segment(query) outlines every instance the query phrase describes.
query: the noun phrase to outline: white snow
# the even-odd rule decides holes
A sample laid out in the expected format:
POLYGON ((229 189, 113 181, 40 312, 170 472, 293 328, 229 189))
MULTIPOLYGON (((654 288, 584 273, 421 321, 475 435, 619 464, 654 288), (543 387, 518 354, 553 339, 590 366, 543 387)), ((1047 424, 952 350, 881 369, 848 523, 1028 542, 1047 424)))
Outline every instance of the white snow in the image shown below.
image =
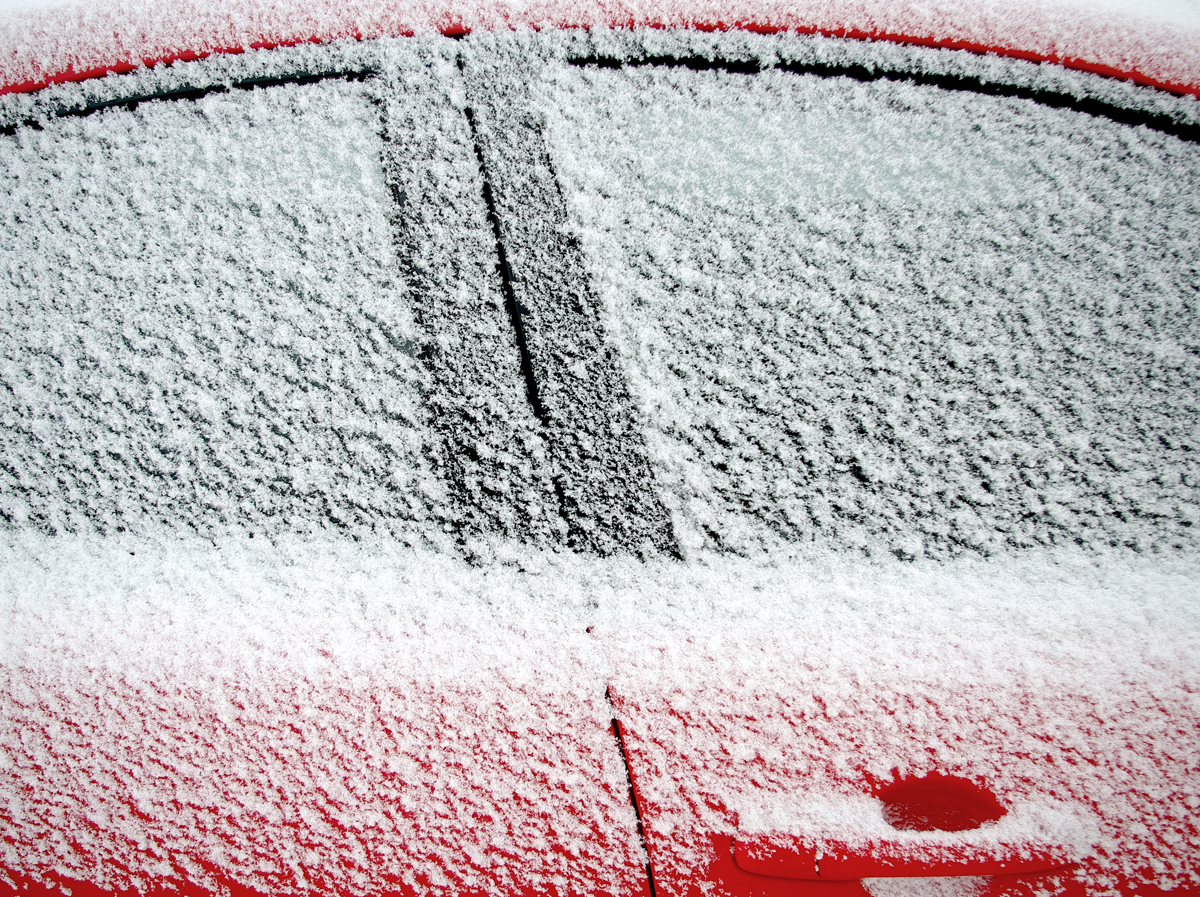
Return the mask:
MULTIPOLYGON (((737 831, 882 835, 871 783, 936 771, 979 780, 997 794, 1010 813, 995 827, 959 836, 960 844, 1004 835, 1036 844, 1057 841, 1079 852, 1091 893, 1107 893, 1121 874, 1135 880, 1151 865, 1161 885, 1196 882, 1195 779, 1197 707, 1198 595, 1196 562, 1090 555, 1072 549, 1026 552, 1020 558, 931 562, 852 561, 842 554, 774 564, 706 557, 655 579, 654 570, 614 588, 594 631, 605 647, 612 688, 649 825, 657 884, 671 893, 714 859, 708 833, 737 831)), ((955 836, 913 833, 914 843, 955 836)))
MULTIPOLYGON (((868 780, 938 770, 984 780, 1010 809, 1006 832, 1058 833, 1092 855, 1083 873, 1100 894, 1122 875, 1196 885, 1200 574, 1196 549, 1196 150, 1172 137, 1009 101, 768 73, 754 78, 667 70, 594 71, 551 64, 537 85, 554 165, 606 305, 606 325, 643 406, 646 437, 688 559, 575 556, 482 534, 466 548, 441 535, 444 478, 428 461, 436 394, 405 344, 420 342, 416 297, 399 281, 374 86, 332 81, 52 120, 52 110, 154 89, 370 62, 376 49, 341 45, 174 66, 3 101, 5 124, 32 114, 44 123, 1 138, 0 299, 5 302, 0 644, 0 870, 20 881, 82 880, 109 890, 241 886, 271 894, 644 892, 643 859, 604 690, 610 685, 642 794, 661 895, 676 893, 712 858, 708 835, 745 824, 786 830, 865 807, 868 780), (787 427, 812 429, 813 466, 802 472, 787 427)), ((973 57, 966 68, 1195 119, 1195 106, 1093 78, 973 57)), ((456 240, 478 240, 479 182, 461 173, 462 121, 421 175, 475 211, 442 231, 451 268, 456 240)), ((789 46, 741 36, 604 35, 546 38, 551 60, 573 41, 736 52, 789 46)), ((452 120, 464 101, 448 42, 427 71, 389 75, 444 81, 431 122, 452 120)), ((958 66, 958 55, 811 40, 794 53, 904 53, 914 66, 958 66)), ((942 884, 870 881, 871 894, 936 893, 942 884)), ((502 433, 509 407, 498 401, 479 416, 502 433)))
POLYGON ((261 893, 370 895, 385 892, 442 894, 535 892, 641 894, 644 862, 594 651, 562 589, 539 601, 513 569, 478 571, 446 554, 407 550, 388 540, 223 538, 50 537, 28 534, 8 538, 0 551, 0 870, 37 881, 56 876, 114 890, 244 886, 261 893))
POLYGON ((978 897, 986 892, 991 883, 991 879, 984 877, 964 877, 960 878, 917 878, 869 879, 862 881, 866 889, 873 897, 978 897))
POLYGON ((831 34, 888 35, 1002 48, 1014 52, 1118 68, 1196 91, 1200 86, 1200 27, 1195 0, 1159 0, 1136 4, 1128 0, 1014 0, 1001 4, 964 0, 870 2, 866 0, 628 0, 616 3, 585 0, 501 0, 497 2, 382 2, 378 0, 175 0, 71 0, 60 4, 51 0, 4 0, 7 8, 0 8, 0 85, 16 86, 109 66, 175 58, 182 52, 204 52, 360 36, 368 38, 441 30, 577 26, 597 28, 652 24, 718 26, 742 23, 831 34))
MULTIPOLYGON (((985 781, 1011 810, 1006 822, 1035 841, 1046 833, 1037 813, 1071 805, 1078 829, 1062 838, 1089 856, 1080 873, 1099 894, 1152 865, 1162 885, 1196 881, 1194 826, 1197 640, 1195 403, 1200 152, 1178 138, 1033 104, 881 81, 870 84, 769 71, 753 76, 665 67, 547 67, 540 83, 552 159, 645 419, 649 450, 689 562, 596 631, 609 644, 612 685, 642 793, 659 887, 673 893, 713 859, 708 833, 744 827, 797 832, 821 805, 846 825, 874 781, 941 770, 985 781), (746 554, 745 566, 707 556, 712 549, 746 554)), ((768 60, 777 53, 888 67, 874 48, 655 34, 597 42, 605 52, 768 60)), ((939 70, 946 54, 915 52, 898 69, 939 70)))
POLYGON ((814 540, 907 557, 1067 543, 1194 551, 1200 514, 1195 381, 1200 372, 1194 272, 1200 267, 1200 149, 1175 137, 1021 101, 885 81, 866 83, 770 70, 756 76, 652 66, 622 70, 568 67, 554 75, 550 130, 553 155, 635 393, 647 418, 649 449, 684 550, 712 547, 746 553, 814 540))
POLYGON ((611 683, 655 847, 656 874, 663 892, 707 863, 707 832, 732 831, 736 819, 802 831, 822 805, 843 816, 864 802, 866 777, 940 770, 980 778, 1010 807, 1006 834, 1077 840, 1104 860, 1087 871, 1100 893, 1111 875, 1153 862, 1163 884, 1194 878, 1195 743, 1200 571, 1194 563, 1062 550, 991 560, 853 562, 836 554, 770 564, 709 555, 691 562, 604 560, 510 548, 485 567, 378 539, 290 536, 273 539, 46 535, 10 533, 1 549, 0 809, 8 839, 1 859, 10 872, 82 878, 110 888, 224 881, 292 895, 313 889, 365 895, 447 869, 464 877, 434 886, 434 893, 527 886, 636 892, 640 851, 603 690, 611 683))
POLYGON ((263 527, 366 527, 427 518, 444 498, 422 449, 429 440, 415 325, 396 269, 376 117, 361 85, 332 81, 317 85, 211 95, 197 102, 161 103, 59 120, 42 132, 26 129, 0 144, 4 224, 0 246, 5 311, 2 514, 55 532, 93 526, 107 531, 153 523, 205 530, 239 524, 263 527))

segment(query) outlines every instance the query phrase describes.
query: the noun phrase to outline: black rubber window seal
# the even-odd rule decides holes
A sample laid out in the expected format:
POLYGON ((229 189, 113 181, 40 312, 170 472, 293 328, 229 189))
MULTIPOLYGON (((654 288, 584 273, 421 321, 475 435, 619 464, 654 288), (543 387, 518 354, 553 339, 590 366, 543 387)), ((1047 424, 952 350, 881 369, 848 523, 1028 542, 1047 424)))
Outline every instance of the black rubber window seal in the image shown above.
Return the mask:
POLYGON ((984 80, 975 76, 918 72, 904 72, 858 65, 812 63, 779 63, 766 66, 756 61, 715 59, 697 56, 646 56, 627 59, 604 56, 586 56, 567 59, 569 64, 578 67, 622 68, 651 67, 685 68, 696 71, 722 71, 737 74, 755 75, 772 69, 797 74, 832 78, 844 77, 865 83, 884 81, 918 84, 956 92, 968 92, 995 97, 1025 99, 1050 108, 1067 109, 1137 127, 1142 126, 1195 143, 1200 143, 1200 124, 1183 121, 1164 113, 1127 108, 1092 97, 1080 97, 1056 91, 984 80))
MULTIPOLYGON (((329 80, 341 80, 361 82, 378 73, 372 69, 309 73, 305 72, 282 76, 247 79, 225 84, 216 84, 205 87, 182 88, 154 93, 139 94, 90 103, 80 107, 59 109, 52 114, 53 118, 85 117, 106 110, 122 108, 133 112, 140 104, 156 101, 198 100, 210 95, 290 85, 307 85, 329 80)), ((26 119, 19 123, 0 127, 0 134, 13 137, 19 127, 42 130, 42 122, 35 119, 26 119)))

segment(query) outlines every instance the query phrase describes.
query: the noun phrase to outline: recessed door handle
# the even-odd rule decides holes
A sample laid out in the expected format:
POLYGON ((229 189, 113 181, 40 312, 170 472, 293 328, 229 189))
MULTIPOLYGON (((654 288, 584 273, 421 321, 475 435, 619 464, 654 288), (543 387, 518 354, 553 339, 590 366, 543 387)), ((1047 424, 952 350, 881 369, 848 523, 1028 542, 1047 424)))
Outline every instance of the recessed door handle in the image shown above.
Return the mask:
POLYGON ((734 862, 747 873, 791 879, 837 881, 882 877, 929 877, 984 876, 1040 873, 1069 868, 1073 863, 1069 850, 1055 845, 981 844, 956 845, 940 839, 877 839, 852 847, 838 840, 772 835, 738 836, 734 842, 734 862))

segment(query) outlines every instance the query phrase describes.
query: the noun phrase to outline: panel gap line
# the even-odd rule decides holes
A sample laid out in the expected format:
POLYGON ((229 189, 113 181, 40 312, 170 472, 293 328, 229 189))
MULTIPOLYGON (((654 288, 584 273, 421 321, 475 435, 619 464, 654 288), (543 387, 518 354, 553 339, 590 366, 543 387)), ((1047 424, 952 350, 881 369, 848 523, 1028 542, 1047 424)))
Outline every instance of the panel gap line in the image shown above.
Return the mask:
POLYGON ((606 687, 605 698, 612 712, 611 727, 625 771, 630 799, 634 811, 638 835, 646 856, 646 872, 650 897, 656 897, 656 891, 649 849, 649 843, 647 838, 642 814, 638 801, 624 736, 611 695, 611 690, 606 687))
POLYGON ((469 128, 482 182, 482 191, 488 218, 493 232, 503 295, 507 312, 513 328, 520 358, 520 368, 525 382, 527 399, 536 417, 545 426, 548 422, 534 370, 523 319, 523 311, 517 299, 513 285, 514 277, 508 258, 498 213, 479 138, 474 111, 469 107, 465 107, 464 112, 469 128))

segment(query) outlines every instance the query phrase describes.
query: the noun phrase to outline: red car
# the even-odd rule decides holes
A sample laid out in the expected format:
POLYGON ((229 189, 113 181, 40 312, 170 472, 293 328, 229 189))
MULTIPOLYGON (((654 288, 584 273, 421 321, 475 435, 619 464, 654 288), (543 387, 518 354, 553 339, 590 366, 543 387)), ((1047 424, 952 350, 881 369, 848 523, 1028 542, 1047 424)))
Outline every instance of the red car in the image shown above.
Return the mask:
POLYGON ((1200 893, 1200 319, 1200 43, 1195 23, 1098 11, 1081 23, 1065 8, 812 9, 514 10, 215 8, 204 14, 118 5, 14 12, 0 30, 0 292, 4 305, 0 389, 0 887, 24 895, 419 895, 1151 895, 1200 893))

